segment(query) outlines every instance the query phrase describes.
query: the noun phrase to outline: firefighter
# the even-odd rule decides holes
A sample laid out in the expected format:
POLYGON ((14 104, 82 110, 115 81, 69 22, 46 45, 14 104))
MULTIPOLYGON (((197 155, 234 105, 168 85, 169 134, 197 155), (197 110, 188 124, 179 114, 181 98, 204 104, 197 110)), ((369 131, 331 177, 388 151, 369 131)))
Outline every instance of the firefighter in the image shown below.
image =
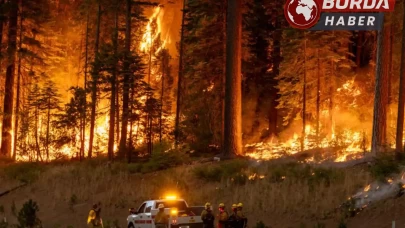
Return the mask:
POLYGON ((212 215, 211 204, 207 202, 205 205, 205 208, 201 214, 201 218, 203 222, 203 228, 214 228, 214 222, 215 218, 213 214, 212 215))
POLYGON ((225 210, 225 205, 222 203, 220 203, 219 206, 218 223, 218 228, 225 228, 227 224, 228 218, 228 214, 225 210))
POLYGON ((159 204, 158 208, 159 210, 155 217, 154 221, 155 225, 156 228, 166 228, 168 224, 168 217, 164 212, 164 204, 159 204))
POLYGON ((97 212, 98 214, 100 210, 99 208, 99 204, 94 204, 92 208, 89 213, 87 221, 87 224, 89 228, 99 227, 100 226, 100 222, 98 217, 97 219, 97 212))
POLYGON ((230 228, 234 228, 237 227, 237 206, 238 205, 234 204, 232 206, 232 212, 228 219, 228 226, 226 227, 230 228))
POLYGON ((242 211, 243 207, 243 204, 241 203, 240 202, 237 206, 237 210, 236 214, 238 225, 238 227, 243 228, 245 228, 247 225, 247 219, 243 213, 242 211))

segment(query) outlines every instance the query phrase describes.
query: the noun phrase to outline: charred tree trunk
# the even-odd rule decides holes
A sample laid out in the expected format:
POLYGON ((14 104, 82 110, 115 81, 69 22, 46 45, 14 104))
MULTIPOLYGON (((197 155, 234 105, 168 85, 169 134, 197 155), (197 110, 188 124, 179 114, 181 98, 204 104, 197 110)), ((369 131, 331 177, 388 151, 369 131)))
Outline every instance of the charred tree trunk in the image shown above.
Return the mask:
POLYGON ((47 117, 46 134, 45 144, 46 154, 46 160, 48 163, 49 159, 49 142, 50 126, 50 120, 51 116, 50 114, 51 106, 51 102, 50 98, 48 98, 47 105, 47 117))
MULTIPOLYGON (((129 149, 128 156, 128 163, 131 163, 132 161, 132 156, 134 151, 133 136, 133 124, 134 120, 133 111, 134 108, 132 103, 130 106, 130 113, 131 117, 129 123, 130 121, 130 129, 129 136, 128 151, 129 149)), ((130 97, 131 102, 133 102, 135 98, 135 82, 133 81, 132 80, 130 89, 131 93, 131 99, 130 97)))
MULTIPOLYGON (((116 103, 115 105, 116 97, 116 84, 117 64, 118 63, 114 62, 113 70, 110 83, 111 88, 110 105, 110 110, 109 117, 110 115, 109 124, 109 128, 108 149, 108 157, 110 161, 113 160, 114 150, 114 145, 115 139, 114 141, 115 129, 115 117, 116 103)), ((114 55, 114 59, 117 58, 118 42, 118 7, 115 11, 115 29, 113 39, 114 55)))
MULTIPOLYGON (((21 70, 21 56, 18 57, 17 78, 16 98, 15 115, 14 127, 15 129, 14 133, 13 152, 13 160, 16 160, 17 151, 17 147, 18 131, 19 125, 18 127, 19 122, 20 98, 21 70)), ((20 22, 20 27, 19 40, 18 51, 21 51, 22 47, 22 42, 23 24, 23 20, 22 1, 21 1, 20 22)), ((0 42, 0 47, 1 45, 1 40, 0 42)), ((2 23, 1 20, 0 23, 2 23)))
POLYGON ((303 94, 302 100, 303 104, 302 109, 302 127, 301 146, 301 151, 304 151, 305 148, 304 145, 306 133, 305 131, 306 125, 306 82, 307 78, 306 61, 306 42, 307 44, 305 32, 304 35, 304 66, 303 85, 303 94))
POLYGON ((129 61, 131 38, 131 0, 126 0, 126 23, 125 46, 125 55, 124 68, 123 91, 123 102, 122 106, 123 106, 122 120, 120 144, 119 155, 122 159, 124 157, 126 152, 130 153, 127 150, 127 129, 129 117, 129 81, 130 77, 129 66, 129 61))
POLYGON ((8 40, 7 57, 8 55, 7 64, 5 87, 3 118, 2 133, 1 154, 5 156, 11 156, 12 142, 12 120, 13 114, 14 92, 15 69, 16 59, 17 37, 18 11, 18 5, 17 1, 11 1, 10 4, 9 25, 8 40))
POLYGON ((364 31, 359 31, 358 34, 356 45, 356 62, 357 68, 360 68, 362 65, 363 47, 364 39, 364 31))
POLYGON ((376 70, 376 75, 374 105, 373 126, 372 135, 372 141, 371 150, 372 156, 376 156, 379 152, 383 151, 383 147, 385 143, 385 139, 386 117, 386 113, 387 109, 385 97, 387 93, 387 86, 388 82, 387 79, 386 74, 384 74, 384 62, 382 58, 384 55, 384 42, 383 42, 385 30, 384 25, 380 32, 378 30, 377 43, 376 70))
POLYGON ((329 83, 330 83, 329 88, 329 119, 330 131, 330 135, 333 135, 334 131, 334 122, 333 118, 334 118, 333 114, 334 110, 334 99, 333 99, 335 87, 334 84, 334 82, 335 66, 333 58, 331 61, 331 73, 329 83))
POLYGON ((179 136, 180 130, 179 128, 181 108, 181 98, 183 71, 183 50, 184 36, 185 18, 185 14, 186 14, 185 10, 186 4, 186 0, 183 0, 182 20, 181 31, 180 43, 179 64, 178 76, 177 91, 176 105, 175 126, 175 144, 176 148, 179 142, 179 136))
POLYGON ((319 147, 319 143, 320 137, 319 132, 320 134, 320 72, 321 68, 320 64, 319 47, 317 50, 317 85, 316 98, 317 96, 316 105, 316 137, 317 147, 319 147))
POLYGON ((242 94, 241 65, 241 51, 242 29, 242 0, 234 0, 232 1, 228 1, 227 20, 226 65, 225 105, 225 127, 224 131, 226 136, 224 142, 224 157, 230 157, 242 154, 242 101, 242 94))
POLYGON ((87 82, 88 62, 88 57, 89 29, 89 11, 87 12, 86 27, 85 47, 85 55, 84 74, 84 89, 85 93, 84 96, 84 105, 85 105, 81 119, 82 124, 81 133, 81 141, 80 152, 81 156, 79 157, 83 158, 84 156, 85 147, 86 123, 87 103, 87 82))
MULTIPOLYGON (((6 17, 2 14, 5 12, 0 12, 0 56, 2 53, 2 43, 3 39, 2 41, 3 35, 4 23, 6 19, 6 17)), ((4 8, 4 4, 5 2, 4 0, 0 0, 0 8, 4 8)), ((1 67, 1 62, 0 65, 1 67)))
POLYGON ((269 98, 270 98, 270 106, 268 115, 269 127, 269 136, 272 138, 278 135, 277 125, 278 121, 278 112, 277 108, 278 104, 278 94, 279 92, 277 88, 277 82, 276 78, 280 75, 280 66, 282 59, 281 52, 281 48, 282 30, 281 25, 282 25, 280 17, 281 18, 280 9, 282 9, 282 5, 280 1, 276 1, 275 11, 273 9, 274 20, 274 25, 275 29, 273 32, 273 46, 272 57, 273 67, 272 65, 273 73, 271 83, 269 98))
POLYGON ((223 57, 222 62, 223 60, 222 68, 223 72, 222 73, 222 78, 220 86, 221 86, 221 131, 220 146, 222 152, 224 149, 224 145, 223 145, 225 138, 225 130, 224 132, 225 126, 225 94, 226 74, 226 51, 227 21, 227 4, 228 0, 224 0, 222 4, 223 4, 222 13, 222 21, 223 25, 222 29, 223 29, 221 42, 223 43, 222 50, 223 57))
MULTIPOLYGON (((405 80, 404 76, 405 70, 405 12, 403 15, 402 37, 401 59, 400 71, 399 86, 398 108, 397 124, 396 131, 396 157, 399 158, 400 154, 403 150, 403 138, 404 118, 404 114, 405 92, 405 80)), ((404 7, 405 9, 405 1, 403 1, 404 7)))
POLYGON ((160 109, 159 126, 159 139, 160 145, 162 142, 162 124, 163 110, 163 106, 164 88, 164 83, 166 67, 166 57, 165 53, 162 57, 162 71, 161 84, 161 88, 160 105, 160 109))
POLYGON ((35 139, 35 143, 37 154, 37 162, 38 162, 40 158, 42 162, 41 150, 40 149, 38 138, 39 138, 38 131, 39 116, 39 112, 38 107, 35 107, 35 135, 34 133, 35 139))
POLYGON ((117 144, 119 144, 120 138, 120 106, 119 102, 120 100, 119 98, 120 94, 120 90, 119 83, 117 83, 116 88, 116 140, 117 144))
MULTIPOLYGON (((97 63, 95 64, 97 69, 93 69, 92 75, 91 92, 91 101, 92 99, 91 106, 90 127, 89 146, 88 157, 91 158, 92 156, 93 144, 94 138, 94 134, 96 118, 97 98, 98 75, 99 74, 97 65, 99 64, 97 63)), ((97 62, 98 56, 99 46, 100 33, 101 11, 101 4, 99 1, 98 6, 97 23, 96 28, 95 43, 95 47, 94 51, 95 55, 95 61, 97 62)))
MULTIPOLYGON (((146 136, 148 156, 152 154, 152 137, 151 139, 152 131, 151 133, 152 128, 151 126, 152 120, 151 112, 148 108, 148 110, 146 118, 146 136)), ((152 58, 152 46, 153 44, 151 42, 149 50, 149 55, 148 80, 148 84, 150 87, 151 80, 151 76, 152 58)), ((150 96, 148 92, 147 99, 147 101, 148 103, 150 96)))

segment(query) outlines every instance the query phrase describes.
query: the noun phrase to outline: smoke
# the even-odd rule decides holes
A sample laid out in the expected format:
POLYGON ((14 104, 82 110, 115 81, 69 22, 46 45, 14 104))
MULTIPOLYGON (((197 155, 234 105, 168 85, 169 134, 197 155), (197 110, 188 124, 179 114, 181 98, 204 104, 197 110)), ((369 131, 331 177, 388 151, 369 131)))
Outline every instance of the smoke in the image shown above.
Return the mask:
POLYGON ((367 186, 356 193, 351 198, 355 203, 354 205, 356 209, 362 209, 375 202, 398 196, 404 193, 405 185, 405 171, 402 174, 393 179, 388 179, 386 183, 375 182, 367 186))

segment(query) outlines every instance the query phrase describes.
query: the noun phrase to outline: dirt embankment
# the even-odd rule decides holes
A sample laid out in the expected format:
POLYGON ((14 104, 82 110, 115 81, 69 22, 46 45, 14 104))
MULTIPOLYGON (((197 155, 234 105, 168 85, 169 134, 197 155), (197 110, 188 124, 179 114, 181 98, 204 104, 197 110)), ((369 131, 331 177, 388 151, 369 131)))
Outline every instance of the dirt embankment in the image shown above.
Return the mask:
MULTIPOLYGON (((31 183, 0 198, 0 206, 4 207, 4 215, 11 224, 17 223, 13 210, 13 204, 19 210, 23 204, 31 198, 39 204, 39 217, 43 222, 45 228, 62 227, 84 228, 88 211, 93 202, 102 202, 102 217, 106 225, 116 223, 121 227, 126 227, 126 219, 129 207, 137 207, 142 201, 159 197, 167 193, 176 193, 193 205, 201 205, 208 201, 215 205, 222 202, 229 206, 234 203, 242 202, 245 206, 244 210, 249 219, 249 227, 254 227, 259 220, 268 226, 274 228, 305 227, 312 228, 318 223, 332 228, 338 226, 341 216, 336 208, 350 196, 363 187, 373 181, 366 167, 361 166, 353 168, 313 168, 299 164, 255 163, 245 161, 239 162, 230 161, 212 164, 189 165, 148 174, 135 173, 134 169, 126 164, 114 163, 110 165, 102 162, 49 165, 25 165, 21 164, 0 168, 0 193, 21 183, 17 180, 30 181, 31 183)), ((346 220, 348 227, 390 227, 392 220, 396 220, 397 227, 405 226, 405 201, 402 197, 395 200, 391 199, 376 204, 366 209, 353 218, 346 220)))

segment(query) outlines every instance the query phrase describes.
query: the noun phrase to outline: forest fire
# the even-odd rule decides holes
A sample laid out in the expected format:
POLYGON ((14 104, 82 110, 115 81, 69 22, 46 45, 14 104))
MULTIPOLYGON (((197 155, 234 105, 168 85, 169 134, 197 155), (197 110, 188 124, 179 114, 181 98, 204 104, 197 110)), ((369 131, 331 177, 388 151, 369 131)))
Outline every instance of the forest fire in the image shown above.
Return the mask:
MULTIPOLYGON (((262 160, 276 159, 284 156, 293 155, 301 152, 321 149, 320 156, 317 157, 316 162, 331 160, 335 162, 344 162, 348 160, 355 159, 362 157, 366 151, 370 149, 365 132, 357 131, 341 126, 342 130, 337 133, 335 124, 332 125, 332 130, 330 135, 321 136, 321 134, 317 135, 316 127, 310 123, 305 126, 305 136, 303 141, 301 137, 301 133, 295 132, 292 137, 288 138, 286 140, 277 142, 275 139, 269 141, 250 144, 245 145, 246 155, 252 158, 262 160), (327 149, 335 151, 331 154, 326 154, 321 151, 327 149)), ((349 94, 353 98, 352 102, 347 105, 350 107, 357 107, 356 98, 362 93, 354 84, 354 80, 348 80, 341 87, 336 89, 336 93, 344 93, 349 94)), ((313 155, 306 159, 306 162, 315 162, 314 155, 313 155)), ((329 110, 321 110, 322 115, 328 116, 329 110)), ((338 111, 340 107, 336 105, 334 110, 338 111)), ((320 123, 320 129, 322 132, 322 123, 320 123)))
MULTIPOLYGON (((162 22, 164 13, 162 7, 155 7, 150 17, 143 30, 142 40, 139 42, 135 42, 131 45, 138 46, 143 56, 142 57, 147 66, 146 72, 143 80, 149 84, 156 91, 152 96, 157 97, 162 96, 160 86, 163 79, 165 67, 168 68, 169 62, 162 63, 161 53, 170 42, 170 37, 166 33, 165 40, 161 39, 162 22), (166 63, 166 67, 161 65, 166 63)), ((93 150, 95 155, 102 154, 106 154, 108 150, 108 139, 110 124, 110 118, 107 111, 101 111, 96 120, 94 132, 94 139, 93 150)), ((78 127, 72 130, 74 133, 73 138, 69 139, 69 143, 64 143, 62 146, 54 144, 48 145, 49 155, 49 160, 53 160, 61 158, 78 158, 81 148, 80 144, 81 140, 80 128, 78 127)), ((129 123, 127 127, 128 137, 132 137, 134 147, 144 145, 148 129, 143 122, 139 120, 129 123)), ((27 153, 19 153, 16 157, 16 161, 31 161, 38 158, 38 154, 34 150, 27 153)), ((38 131, 39 138, 44 137, 46 116, 40 115, 38 119, 38 131)), ((90 131, 89 126, 86 126, 84 142, 84 151, 89 151, 89 139, 90 131)), ((150 95, 142 95, 137 100, 140 106, 146 106, 150 95)), ((172 124, 174 116, 170 114, 161 115, 162 122, 172 124)), ((100 110, 104 110, 108 108, 108 99, 100 99, 100 110)), ((114 142, 113 150, 116 154, 118 151, 119 137, 114 142)), ((157 140, 159 135, 155 134, 151 136, 153 141, 157 140)), ((142 115, 141 110, 134 110, 136 115, 142 115)), ((34 139, 27 137, 26 140, 30 143, 34 139)), ((56 129, 50 134, 58 134, 58 129, 56 129)), ((38 160, 46 160, 43 156, 38 160)), ((117 131, 117 138, 119 135, 119 131, 117 131)), ((41 148, 42 142, 39 142, 41 148)))

